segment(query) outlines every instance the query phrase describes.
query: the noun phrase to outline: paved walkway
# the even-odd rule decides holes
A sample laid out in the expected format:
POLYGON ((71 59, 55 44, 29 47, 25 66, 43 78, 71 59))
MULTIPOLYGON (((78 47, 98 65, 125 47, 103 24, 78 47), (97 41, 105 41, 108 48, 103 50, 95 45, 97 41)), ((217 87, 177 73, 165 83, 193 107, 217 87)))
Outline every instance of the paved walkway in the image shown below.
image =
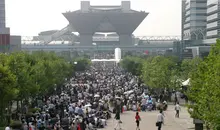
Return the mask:
MULTIPOLYGON (((182 109, 180 112, 180 118, 175 118, 174 116, 175 114, 174 107, 173 105, 169 105, 168 108, 168 110, 164 112, 165 114, 165 125, 163 125, 162 130, 187 130, 192 129, 194 128, 193 121, 190 117, 185 107, 182 107, 182 109)), ((140 125, 140 129, 143 130, 157 130, 155 124, 157 117, 158 111, 153 111, 151 112, 141 112, 140 115, 142 119, 140 125)), ((135 112, 129 112, 131 111, 127 112, 126 112, 121 115, 122 123, 123 121, 122 126, 123 130, 136 130, 135 116, 135 112)), ((108 121, 108 126, 102 130, 114 130, 115 120, 114 122, 112 118, 111 120, 108 121)), ((113 114, 112 116, 114 116, 113 114)))

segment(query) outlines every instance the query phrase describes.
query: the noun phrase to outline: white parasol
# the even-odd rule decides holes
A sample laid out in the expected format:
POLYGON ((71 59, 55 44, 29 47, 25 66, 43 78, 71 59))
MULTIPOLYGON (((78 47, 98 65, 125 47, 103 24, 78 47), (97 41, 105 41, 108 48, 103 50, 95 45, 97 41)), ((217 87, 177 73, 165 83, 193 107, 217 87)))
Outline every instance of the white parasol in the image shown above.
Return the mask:
POLYGON ((96 98, 99 98, 101 96, 97 94, 93 96, 96 98))

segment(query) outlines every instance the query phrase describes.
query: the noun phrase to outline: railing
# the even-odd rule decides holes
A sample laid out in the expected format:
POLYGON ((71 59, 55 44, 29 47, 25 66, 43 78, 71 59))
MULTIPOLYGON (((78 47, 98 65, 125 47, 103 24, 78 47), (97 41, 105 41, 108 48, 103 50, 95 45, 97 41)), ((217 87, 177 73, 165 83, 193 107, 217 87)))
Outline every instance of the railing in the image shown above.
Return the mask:
MULTIPOLYGON (((44 41, 36 36, 35 38, 32 36, 23 36, 22 39, 22 44, 43 44, 47 43, 48 45, 48 43, 53 44, 62 44, 71 43, 71 40, 69 39, 63 39, 63 41, 57 38, 61 36, 60 34, 64 32, 62 32, 59 34, 54 34, 50 37, 53 37, 50 42, 48 39, 48 41, 44 41)), ((133 38, 136 38, 143 41, 179 41, 181 40, 181 36, 137 36, 133 38)), ((95 42, 96 41, 104 41, 102 42, 109 41, 119 41, 119 37, 117 36, 111 36, 109 37, 93 37, 93 41, 95 42)))
POLYGON ((181 36, 138 36, 134 38, 139 38, 140 40, 151 41, 180 41, 181 40, 181 36))

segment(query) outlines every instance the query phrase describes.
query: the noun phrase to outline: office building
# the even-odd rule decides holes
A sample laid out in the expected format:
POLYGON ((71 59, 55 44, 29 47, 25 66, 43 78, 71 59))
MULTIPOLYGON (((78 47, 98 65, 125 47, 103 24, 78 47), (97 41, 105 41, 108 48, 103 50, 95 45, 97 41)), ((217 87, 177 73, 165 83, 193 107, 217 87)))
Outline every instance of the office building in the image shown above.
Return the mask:
POLYGON ((220 38, 220 0, 207 0, 207 19, 206 34, 207 32, 206 36, 207 42, 215 42, 217 38, 220 38))
POLYGON ((206 25, 207 5, 207 0, 183 0, 182 3, 182 30, 183 40, 194 40, 205 39, 206 33, 205 35, 206 25))
POLYGON ((10 48, 10 29, 5 27, 7 26, 6 25, 5 18, 6 20, 5 15, 5 0, 0 0, 0 52, 8 52, 10 48))

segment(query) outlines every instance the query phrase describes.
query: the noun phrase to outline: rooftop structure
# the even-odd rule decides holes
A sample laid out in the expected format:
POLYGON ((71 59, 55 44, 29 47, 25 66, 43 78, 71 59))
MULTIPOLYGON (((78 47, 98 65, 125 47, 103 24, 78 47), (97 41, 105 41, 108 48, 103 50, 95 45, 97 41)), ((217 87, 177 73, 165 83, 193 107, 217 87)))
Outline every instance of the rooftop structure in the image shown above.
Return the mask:
POLYGON ((82 1, 81 4, 81 9, 76 11, 63 13, 63 14, 68 21, 69 21, 69 25, 63 29, 51 35, 46 41, 46 43, 48 43, 67 32, 78 32, 79 34, 80 41, 80 45, 85 46, 92 45, 93 41, 93 36, 96 32, 103 33, 110 33, 115 32, 119 37, 119 44, 122 45, 132 45, 132 34, 139 25, 145 18, 148 14, 149 13, 136 11, 130 8, 130 1, 122 1, 121 5, 119 6, 92 6, 89 1, 82 1))

